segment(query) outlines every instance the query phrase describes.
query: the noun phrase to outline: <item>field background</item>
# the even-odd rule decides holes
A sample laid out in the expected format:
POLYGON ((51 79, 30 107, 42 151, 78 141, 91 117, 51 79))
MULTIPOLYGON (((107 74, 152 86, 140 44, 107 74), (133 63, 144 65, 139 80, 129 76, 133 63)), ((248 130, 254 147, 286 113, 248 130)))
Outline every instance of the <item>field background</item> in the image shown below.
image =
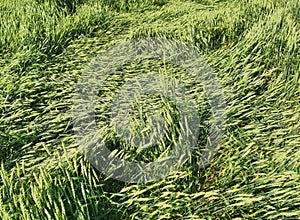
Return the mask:
POLYGON ((276 0, 130 0, 0 0, 0 161, 0 219, 198 219, 229 219, 233 218, 248 219, 300 219, 300 30, 300 2, 296 0, 284 1, 276 0), (105 177, 95 170, 78 150, 72 128, 72 99, 75 86, 83 69, 98 54, 116 44, 133 38, 155 36, 178 40, 197 49, 214 69, 226 92, 227 112, 226 133, 216 156, 205 170, 197 170, 192 162, 163 180, 140 185, 123 183, 105 177))

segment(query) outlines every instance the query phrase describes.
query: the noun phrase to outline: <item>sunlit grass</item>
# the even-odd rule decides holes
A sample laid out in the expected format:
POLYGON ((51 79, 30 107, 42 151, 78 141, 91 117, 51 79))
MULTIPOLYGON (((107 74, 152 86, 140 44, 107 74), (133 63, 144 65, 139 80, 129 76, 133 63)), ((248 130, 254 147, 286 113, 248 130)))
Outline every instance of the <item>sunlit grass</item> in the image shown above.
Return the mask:
MULTIPOLYGON (((143 1, 81 0, 75 1, 16 0, 0 2, 0 113, 0 219, 98 219, 166 219, 187 218, 191 219, 272 218, 299 218, 300 214, 300 134, 300 52, 299 1, 260 0, 248 1, 159 1, 155 0, 143 1), (74 88, 82 72, 93 58, 113 45, 129 39, 150 36, 165 37, 177 40, 197 49, 213 68, 223 86, 228 107, 225 136, 220 144, 218 152, 207 168, 203 170, 198 169, 201 152, 194 152, 190 160, 179 170, 172 173, 165 179, 140 185, 123 183, 106 177, 94 169, 78 149, 72 129, 72 109, 74 88)), ((100 129, 113 144, 111 149, 119 149, 120 156, 127 159, 148 162, 171 148, 178 135, 175 131, 178 120, 173 107, 160 97, 141 97, 135 108, 137 114, 130 119, 136 126, 137 132, 147 128, 147 119, 139 118, 139 110, 155 109, 167 119, 167 127, 175 137, 168 136, 160 147, 137 154, 128 143, 118 143, 114 131, 101 125, 106 123, 110 113, 109 104, 120 85, 137 74, 154 71, 176 77, 185 83, 198 104, 200 117, 203 126, 198 149, 204 146, 209 128, 210 113, 203 88, 187 77, 183 71, 173 66, 164 66, 159 62, 146 62, 134 62, 116 71, 106 83, 96 109, 96 119, 100 129)))

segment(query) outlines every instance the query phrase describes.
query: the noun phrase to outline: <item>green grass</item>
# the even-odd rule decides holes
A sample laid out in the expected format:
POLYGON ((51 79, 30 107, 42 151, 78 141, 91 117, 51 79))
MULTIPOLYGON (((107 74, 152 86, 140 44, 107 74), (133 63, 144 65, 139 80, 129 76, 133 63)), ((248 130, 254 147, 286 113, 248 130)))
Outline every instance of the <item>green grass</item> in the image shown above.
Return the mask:
MULTIPOLYGON (((189 1, 169 0, 91 0, 62 1, 38 0, 3 0, 0 4, 0 152, 1 165, 0 174, 0 219, 175 219, 179 218, 196 219, 279 219, 300 217, 300 70, 300 4, 298 0, 282 1, 278 0, 228 1, 206 0, 189 1), (195 152, 190 161, 179 170, 172 173, 165 179, 140 185, 123 183, 106 177, 93 168, 78 149, 72 129, 72 109, 74 89, 83 70, 94 57, 114 45, 133 38, 151 36, 164 37, 177 40, 197 49, 213 68, 224 88, 227 105, 226 132, 217 154, 205 170, 197 170, 199 152, 195 152)), ((99 127, 112 142, 112 149, 125 147, 118 152, 126 159, 145 161, 158 157, 168 146, 158 146, 155 151, 136 157, 127 143, 115 143, 113 131, 100 126, 107 118, 109 111, 108 106, 119 85, 137 74, 149 71, 157 71, 180 78, 188 85, 199 106, 199 115, 203 122, 209 123, 210 114, 202 87, 187 77, 183 71, 173 66, 165 66, 161 63, 147 60, 130 63, 112 74, 98 103, 96 111, 99 127)), ((151 97, 149 107, 162 105, 163 113, 170 118, 168 127, 176 126, 176 117, 169 116, 172 108, 156 97, 151 97)), ((204 128, 198 148, 204 146, 206 132, 204 128)), ((174 131, 174 136, 164 142, 170 145, 176 136, 174 131)))

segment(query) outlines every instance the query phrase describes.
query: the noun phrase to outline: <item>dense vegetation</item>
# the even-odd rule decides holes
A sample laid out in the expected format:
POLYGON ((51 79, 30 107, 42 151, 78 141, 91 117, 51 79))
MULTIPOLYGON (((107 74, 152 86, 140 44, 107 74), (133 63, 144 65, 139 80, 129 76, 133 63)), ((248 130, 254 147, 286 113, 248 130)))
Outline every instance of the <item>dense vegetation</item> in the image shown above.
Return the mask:
MULTIPOLYGON (((277 0, 129 0, 1 0, 0 5, 0 75, 0 157, 1 161, 0 178, 0 219, 7 219, 115 219, 165 219, 172 218, 204 219, 252 218, 257 219, 300 218, 300 21, 300 2, 296 0, 285 1, 277 0), (78 149, 72 129, 72 106, 74 89, 82 71, 93 58, 113 45, 129 39, 156 36, 177 40, 197 49, 213 68, 224 88, 228 107, 225 136, 215 157, 206 169, 198 171, 195 161, 188 162, 182 169, 172 173, 165 179, 143 184, 128 184, 107 178, 94 169, 78 149)), ((121 70, 126 73, 137 71, 132 66, 141 71, 148 68, 159 69, 160 64, 138 63, 121 70)), ((203 96, 201 88, 196 87, 193 91, 199 91, 199 96, 203 96)), ((107 97, 114 91, 108 90, 107 97)))

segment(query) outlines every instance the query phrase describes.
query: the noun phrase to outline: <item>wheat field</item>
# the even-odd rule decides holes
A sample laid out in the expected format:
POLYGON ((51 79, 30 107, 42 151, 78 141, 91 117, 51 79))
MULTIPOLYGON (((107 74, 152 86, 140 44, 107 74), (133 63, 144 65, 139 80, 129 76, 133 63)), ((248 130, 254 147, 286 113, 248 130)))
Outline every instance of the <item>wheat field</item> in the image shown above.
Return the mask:
MULTIPOLYGON (((74 0, 1 0, 0 5, 0 113, 0 219, 300 219, 300 13, 300 2, 296 0, 283 1, 278 0, 74 0), (197 50, 214 70, 223 87, 227 105, 225 133, 216 154, 205 169, 197 169, 200 156, 196 153, 181 168, 162 179, 141 184, 125 183, 105 176, 91 165, 76 144, 72 121, 72 110, 74 90, 83 70, 93 59, 109 48, 124 41, 143 37, 161 37, 179 41, 197 50)), ((199 104, 199 115, 202 121, 209 121, 210 116, 203 88, 189 79, 175 66, 163 67, 162 63, 147 60, 134 62, 111 74, 96 109, 100 129, 109 112, 108 104, 119 85, 132 76, 149 70, 163 71, 172 76, 181 75, 199 104)), ((158 157, 160 149, 137 157, 127 144, 120 154, 125 158, 147 161, 158 157)), ((155 97, 151 97, 152 107, 161 105, 170 125, 177 121, 168 114, 172 110, 155 97)), ((113 131, 106 130, 107 139, 112 140, 112 148, 118 148, 122 144, 113 142, 113 131)), ((205 144, 205 128, 200 145, 205 144)))

